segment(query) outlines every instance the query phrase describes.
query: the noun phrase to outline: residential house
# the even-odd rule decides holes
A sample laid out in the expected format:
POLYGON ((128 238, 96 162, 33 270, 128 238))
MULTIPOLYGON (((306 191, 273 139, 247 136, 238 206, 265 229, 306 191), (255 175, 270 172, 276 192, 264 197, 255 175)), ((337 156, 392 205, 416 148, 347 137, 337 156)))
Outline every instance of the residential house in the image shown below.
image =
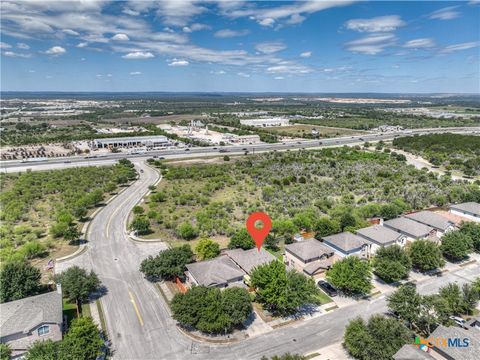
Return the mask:
POLYGON ((412 213, 405 216, 405 217, 420 223, 431 227, 435 229, 437 237, 440 238, 446 233, 455 229, 455 223, 449 220, 442 216, 431 211, 420 211, 418 212, 412 213))
POLYGON ((309 239, 300 242, 296 242, 292 244, 287 244, 285 247, 285 251, 284 260, 286 265, 308 275, 313 276, 323 275, 325 271, 329 269, 333 262, 337 259, 334 255, 334 251, 326 245, 315 239, 309 239))
POLYGON ((391 229, 380 225, 374 225, 369 227, 363 228, 356 231, 357 235, 364 238, 371 243, 370 251, 374 255, 379 248, 396 244, 404 247, 406 240, 406 236, 391 229))
POLYGON ((471 202, 465 202, 467 203, 463 203, 450 206, 450 212, 476 222, 480 222, 480 205, 479 203, 471 202))
POLYGON ((370 249, 371 245, 370 241, 362 237, 357 235, 350 232, 344 232, 328 236, 322 238, 323 243, 333 249, 338 256, 345 257, 351 255, 357 256, 361 258, 368 258, 370 255, 370 249))
POLYGON ((202 285, 210 287, 217 287, 222 288, 234 286, 243 286, 243 279, 245 272, 238 267, 228 256, 220 256, 213 259, 189 264, 186 265, 187 269, 186 273, 186 282, 188 286, 197 285, 202 285))
POLYGON ((431 227, 405 217, 400 217, 383 222, 383 226, 384 226, 406 236, 406 241, 414 241, 420 239, 425 239, 436 234, 436 231, 431 227))
POLYGON ((405 344, 397 352, 393 355, 393 359, 396 360, 434 360, 435 358, 428 352, 419 349, 419 347, 413 344, 405 344))
POLYGON ((269 252, 262 248, 259 249, 255 248, 248 250, 239 249, 227 250, 225 253, 235 264, 247 274, 250 274, 253 269, 258 266, 267 264, 277 259, 269 252))
POLYGON ((12 351, 12 358, 19 358, 34 342, 48 340, 57 341, 62 340, 63 328, 63 305, 61 287, 57 284, 57 290, 52 292, 0 304, 0 343, 8 344, 12 351))
POLYGON ((431 350, 432 354, 435 358, 440 358, 435 355, 439 355, 445 359, 452 360, 476 360, 479 358, 480 350, 480 331, 474 328, 467 330, 457 326, 446 327, 440 324, 429 337, 429 341, 432 346, 431 350))

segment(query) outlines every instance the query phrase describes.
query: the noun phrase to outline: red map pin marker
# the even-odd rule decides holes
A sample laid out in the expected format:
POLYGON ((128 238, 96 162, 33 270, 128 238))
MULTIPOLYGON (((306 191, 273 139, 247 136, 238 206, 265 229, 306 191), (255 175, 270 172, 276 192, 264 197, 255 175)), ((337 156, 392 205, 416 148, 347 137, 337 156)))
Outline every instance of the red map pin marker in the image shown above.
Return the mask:
POLYGON ((253 212, 248 218, 246 222, 246 226, 247 230, 255 242, 258 250, 259 252, 261 247, 263 242, 269 233, 272 226, 272 222, 270 218, 266 213, 262 212, 253 212), (257 228, 254 224, 258 221, 261 221, 263 225, 261 228, 257 228))

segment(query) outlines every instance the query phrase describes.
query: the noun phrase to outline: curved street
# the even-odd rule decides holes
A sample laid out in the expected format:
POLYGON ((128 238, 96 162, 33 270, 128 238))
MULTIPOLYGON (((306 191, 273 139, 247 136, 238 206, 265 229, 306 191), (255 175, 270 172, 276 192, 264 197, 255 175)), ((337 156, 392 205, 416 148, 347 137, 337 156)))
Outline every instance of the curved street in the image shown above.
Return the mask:
MULTIPOLYGON (((159 173, 138 160, 134 163, 137 170, 143 169, 139 174, 139 179, 110 202, 95 216, 90 225, 87 237, 89 241, 87 251, 76 258, 56 264, 56 272, 73 265, 81 266, 95 271, 107 289, 107 293, 101 297, 109 337, 112 341, 113 358, 121 359, 259 359, 264 355, 270 356, 287 352, 305 354, 311 353, 331 344, 341 341, 345 327, 349 320, 358 316, 367 317, 373 314, 386 311, 385 295, 369 300, 363 300, 307 321, 301 321, 237 343, 225 345, 218 345, 193 341, 179 331, 169 313, 168 306, 153 284, 144 279, 138 269, 142 259, 161 250, 167 249, 164 243, 142 243, 129 240, 126 231, 126 225, 130 211, 148 190, 148 186, 154 184, 159 178, 159 173)), ((417 288, 420 293, 433 293, 448 282, 457 282, 461 284, 471 281, 480 271, 480 265, 476 262, 459 270, 444 273, 442 277, 433 277, 418 283, 417 288)))

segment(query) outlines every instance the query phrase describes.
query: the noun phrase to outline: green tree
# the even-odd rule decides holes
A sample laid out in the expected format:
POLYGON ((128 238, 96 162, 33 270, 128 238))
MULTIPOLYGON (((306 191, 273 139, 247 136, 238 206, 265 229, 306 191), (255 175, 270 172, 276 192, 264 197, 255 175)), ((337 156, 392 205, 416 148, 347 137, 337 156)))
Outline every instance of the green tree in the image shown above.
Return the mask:
POLYGON ((71 242, 78 240, 81 237, 82 233, 80 232, 75 224, 70 224, 67 229, 63 235, 64 239, 71 242))
POLYGON ((0 360, 10 360, 11 355, 12 351, 8 344, 1 343, 0 346, 0 360))
POLYGON ((55 276, 55 281, 61 284, 64 298, 65 297, 70 301, 75 301, 78 315, 82 313, 81 303, 89 299, 90 294, 100 289, 101 283, 97 275, 92 271, 89 273, 84 269, 77 266, 74 266, 69 268, 65 271, 55 276))
MULTIPOLYGON (((287 353, 279 356, 277 355, 272 356, 270 359, 270 360, 306 360, 306 357, 302 356, 304 355, 287 353)), ((262 356, 261 360, 268 360, 269 358, 265 357, 267 356, 262 356)))
POLYGON ((475 251, 480 252, 480 224, 479 224, 472 222, 462 222, 458 231, 459 232, 463 234, 464 234, 470 238, 472 243, 475 250, 475 251))
POLYGON ((179 247, 168 249, 160 252, 156 257, 150 256, 142 261, 140 268, 140 270, 147 278, 154 279, 161 278, 167 280, 172 280, 178 277, 183 279, 186 275, 184 273, 186 269, 185 265, 191 262, 193 257, 193 253, 189 245, 184 245, 179 247))
POLYGON ((380 216, 386 220, 392 219, 402 214, 402 209, 397 206, 398 205, 392 204, 387 204, 382 206, 380 212, 380 216))
POLYGON ((449 259, 454 261, 458 261, 468 257, 468 255, 473 249, 473 245, 472 240, 469 236, 464 233, 460 231, 452 231, 445 234, 442 238, 441 244, 440 248, 444 256, 449 259))
POLYGON ((359 259, 353 256, 349 256, 335 263, 327 273, 327 280, 337 288, 349 294, 368 294, 372 288, 371 279, 372 278, 370 266, 368 262, 359 259))
POLYGON ((131 229, 135 231, 139 234, 146 234, 150 232, 151 231, 150 226, 150 221, 144 216, 136 216, 132 222, 130 226, 131 229))
POLYGON ((223 160, 226 161, 230 161, 230 157, 228 155, 224 155, 223 160))
POLYGON ((443 267, 445 263, 439 246, 432 242, 428 240, 415 240, 410 246, 407 251, 412 262, 412 266, 422 272, 432 270, 443 267))
POLYGON ((373 260, 374 273, 386 282, 388 283, 395 282, 408 277, 409 272, 411 269, 411 261, 406 252, 398 245, 391 245, 393 246, 382 247, 378 249, 373 260))
POLYGON ((415 285, 411 284, 407 284, 400 286, 397 290, 387 297, 387 303, 389 308, 393 313, 397 314, 411 326, 417 323, 419 316, 422 300, 421 296, 417 293, 415 285))
POLYGON ((411 332, 399 322, 394 319, 385 317, 380 315, 372 315, 366 324, 363 319, 359 318, 350 321, 346 328, 344 336, 344 344, 348 352, 357 359, 362 360, 390 360, 396 352, 404 345, 411 342, 411 332))
POLYGON ((449 314, 454 315, 460 315, 464 313, 466 306, 464 299, 462 295, 462 291, 458 284, 454 283, 450 283, 445 286, 439 289, 439 295, 446 303, 449 314))
POLYGON ((224 333, 228 332, 245 321, 251 314, 252 308, 249 295, 246 289, 238 288, 230 288, 223 291, 217 288, 210 288, 203 286, 194 286, 184 294, 178 292, 171 301, 171 307, 173 316, 180 324, 194 328, 207 333, 224 333))
POLYGON ((237 230, 233 236, 231 238, 228 247, 230 249, 241 248, 245 250, 247 250, 255 247, 255 243, 250 235, 245 228, 240 229, 242 230, 237 230))
POLYGON ((283 238, 285 240, 291 239, 294 235, 299 230, 297 226, 294 224, 292 220, 288 219, 279 219, 277 220, 273 220, 272 225, 271 233, 273 237, 277 240, 277 237, 283 238))
POLYGON ((13 262, 7 262, 0 271, 0 303, 21 299, 30 296, 38 294, 41 289, 40 281, 41 277, 40 271, 26 262, 13 262))
POLYGON ((327 236, 338 233, 342 230, 340 230, 340 225, 337 221, 330 219, 327 217, 322 217, 316 222, 314 230, 316 239, 320 239, 322 237, 327 236))
POLYGON ((183 222, 177 229, 177 233, 180 238, 187 240, 191 240, 198 236, 198 231, 193 225, 188 222, 183 222))
POLYGON ((53 360, 58 359, 60 343, 56 343, 49 339, 45 341, 36 341, 32 346, 28 348, 25 358, 27 360, 53 360))
POLYGON ((101 354, 101 350, 104 343, 100 336, 99 330, 91 317, 79 317, 72 321, 70 328, 60 346, 60 359, 69 360, 76 360, 80 359, 89 360, 94 360, 101 354))
POLYGON ((220 254, 220 247, 218 243, 210 239, 201 239, 198 243, 195 249, 195 250, 197 254, 201 260, 211 259, 214 258, 220 254))
POLYGON ((254 269, 251 274, 251 284, 256 290, 256 294, 259 301, 263 303, 268 310, 274 313, 283 315, 295 313, 301 306, 318 303, 318 299, 319 291, 313 280, 294 270, 287 270, 284 264, 278 261, 273 261, 271 263, 259 266, 254 269))
POLYGON ((140 215, 144 214, 145 210, 144 211, 143 207, 137 205, 133 207, 133 213, 136 215, 140 215))

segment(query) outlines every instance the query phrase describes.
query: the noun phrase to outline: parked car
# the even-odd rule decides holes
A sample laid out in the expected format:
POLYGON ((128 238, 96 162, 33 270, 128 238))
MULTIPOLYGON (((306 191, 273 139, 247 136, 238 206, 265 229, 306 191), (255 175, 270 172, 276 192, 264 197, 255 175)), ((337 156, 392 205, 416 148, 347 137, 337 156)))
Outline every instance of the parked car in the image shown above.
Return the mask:
POLYGON ((219 152, 221 153, 225 153, 229 151, 226 149, 220 149, 219 152))
POLYGON ((453 320, 457 325, 463 328, 466 328, 466 322, 463 318, 456 316, 450 316, 449 319, 453 320))
POLYGON ((325 281, 321 280, 319 281, 318 281, 317 285, 331 297, 337 296, 337 291, 332 285, 325 281))
POLYGON ((242 148, 242 151, 247 151, 247 148, 242 148))
POLYGON ((190 149, 188 148, 186 148, 185 151, 190 151, 190 149))

